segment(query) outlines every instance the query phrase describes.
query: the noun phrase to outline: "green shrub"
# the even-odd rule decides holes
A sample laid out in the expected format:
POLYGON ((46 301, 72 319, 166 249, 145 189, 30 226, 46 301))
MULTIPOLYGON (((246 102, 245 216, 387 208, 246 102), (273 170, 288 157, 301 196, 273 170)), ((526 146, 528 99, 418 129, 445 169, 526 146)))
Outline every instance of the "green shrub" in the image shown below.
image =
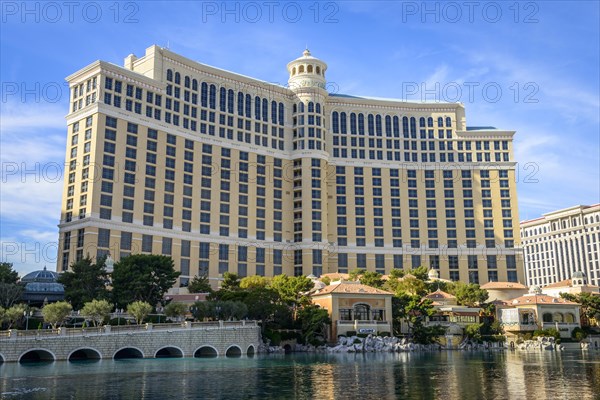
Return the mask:
POLYGON ((352 336, 356 336, 357 332, 355 331, 347 331, 346 334, 346 336, 350 337, 352 336))
POLYGON ((390 332, 382 331, 384 332, 378 332, 377 335, 383 337, 387 337, 391 336, 390 332))
POLYGON ((581 341, 586 338, 587 338, 588 334, 588 333, 581 328, 579 327, 575 327, 577 328, 574 328, 571 334, 571 337, 575 340, 580 342, 581 341))
POLYGON ((355 338, 353 344, 361 344, 362 342, 359 338, 355 338))
POLYGON ((357 337, 361 338, 365 338, 369 336, 369 334, 361 333, 360 333, 356 335, 357 337))

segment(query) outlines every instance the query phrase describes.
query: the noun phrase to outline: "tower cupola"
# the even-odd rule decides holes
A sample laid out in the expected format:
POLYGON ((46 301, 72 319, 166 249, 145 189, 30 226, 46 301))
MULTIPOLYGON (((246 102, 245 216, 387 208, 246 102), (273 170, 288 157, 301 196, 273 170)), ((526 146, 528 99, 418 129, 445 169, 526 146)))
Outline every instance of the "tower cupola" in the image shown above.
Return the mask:
POLYGON ((288 63, 287 68, 289 75, 288 85, 291 90, 297 91, 306 88, 314 89, 318 88, 325 90, 326 81, 325 76, 325 72, 327 68, 327 64, 319 59, 312 56, 310 51, 306 49, 302 56, 288 63))

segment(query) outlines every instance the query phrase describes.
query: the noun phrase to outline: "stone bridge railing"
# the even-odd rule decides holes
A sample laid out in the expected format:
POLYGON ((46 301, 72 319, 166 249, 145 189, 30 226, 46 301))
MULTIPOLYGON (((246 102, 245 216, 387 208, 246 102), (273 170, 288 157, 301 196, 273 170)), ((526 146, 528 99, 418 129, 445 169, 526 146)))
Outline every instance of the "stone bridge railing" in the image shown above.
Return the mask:
POLYGON ((64 360, 120 358, 189 357, 254 355, 260 342, 260 328, 255 321, 235 321, 191 322, 187 321, 183 323, 92 327, 86 328, 64 328, 40 330, 12 330, 0 332, 0 362, 31 361, 47 360, 49 361, 64 360))

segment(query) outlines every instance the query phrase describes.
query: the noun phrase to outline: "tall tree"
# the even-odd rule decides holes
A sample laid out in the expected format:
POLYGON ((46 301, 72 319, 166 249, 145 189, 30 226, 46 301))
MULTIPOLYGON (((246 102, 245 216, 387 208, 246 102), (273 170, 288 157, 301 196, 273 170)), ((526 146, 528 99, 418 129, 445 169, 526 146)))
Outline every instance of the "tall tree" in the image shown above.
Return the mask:
POLYGON ((23 287, 17 283, 19 279, 17 271, 13 270, 13 264, 6 262, 0 262, 0 306, 2 307, 9 308, 20 299, 23 289, 23 287))
POLYGON ((135 254, 122 259, 114 265, 114 271, 112 275, 113 297, 118 306, 123 307, 135 301, 147 302, 152 305, 162 302, 163 296, 175 283, 181 272, 175 271, 173 261, 169 256, 157 255, 135 254))
POLYGON ((488 293, 485 289, 481 289, 478 284, 460 282, 458 281, 448 286, 449 292, 455 296, 459 304, 466 306, 472 307, 479 306, 486 302, 488 298, 488 293))
POLYGON ((208 277, 203 275, 201 276, 196 276, 190 281, 188 285, 188 289, 189 293, 212 293, 213 290, 209 282, 208 277))
POLYGON ((581 305, 581 314, 586 317, 587 320, 593 319, 600 323, 600 296, 590 293, 581 293, 576 295, 567 293, 561 293, 561 297, 567 300, 575 302, 581 305))
POLYGON ((17 271, 13 270, 13 264, 6 262, 0 262, 0 283, 13 284, 17 283, 19 279, 17 271))
POLYGON ((134 317, 134 318, 139 326, 152 310, 153 308, 149 303, 142 301, 137 301, 130 303, 127 307, 127 313, 134 317))
POLYGON ((305 344, 310 343, 316 339, 316 336, 321 336, 325 337, 326 332, 326 328, 331 322, 328 311, 316 305, 308 305, 301 308, 298 312, 297 317, 301 324, 302 330, 302 334, 305 344))
POLYGON ((52 325, 54 329, 66 319, 70 314, 73 308, 69 303, 64 301, 59 301, 61 302, 52 303, 45 305, 42 309, 42 313, 44 320, 52 325))
POLYGON ((18 284, 12 283, 0 283, 0 306, 7 308, 12 307, 21 297, 22 293, 24 289, 24 286, 18 284))
POLYGON ((74 309, 79 310, 87 303, 95 300, 108 299, 109 295, 107 290, 108 276, 105 266, 105 257, 101 257, 94 263, 88 255, 87 257, 75 262, 71 266, 71 270, 63 272, 59 277, 58 282, 64 285, 65 291, 65 299, 70 302, 74 309))
POLYGON ((96 327, 99 325, 109 316, 113 306, 106 300, 93 300, 90 302, 86 302, 81 310, 81 314, 87 318, 91 319, 96 327))
POLYGON ((226 290, 238 290, 240 287, 240 279, 238 275, 234 273, 226 272, 223 275, 223 280, 221 284, 221 289, 226 290))
POLYGON ((302 304, 306 304, 310 303, 310 299, 305 295, 315 286, 312 280, 304 276, 296 276, 278 275, 273 278, 271 282, 270 287, 276 291, 280 296, 282 300, 292 306, 296 306, 302 304))
POLYGON ((244 289, 255 288, 264 288, 268 286, 270 282, 269 278, 257 275, 252 276, 244 277, 240 282, 240 288, 244 289))

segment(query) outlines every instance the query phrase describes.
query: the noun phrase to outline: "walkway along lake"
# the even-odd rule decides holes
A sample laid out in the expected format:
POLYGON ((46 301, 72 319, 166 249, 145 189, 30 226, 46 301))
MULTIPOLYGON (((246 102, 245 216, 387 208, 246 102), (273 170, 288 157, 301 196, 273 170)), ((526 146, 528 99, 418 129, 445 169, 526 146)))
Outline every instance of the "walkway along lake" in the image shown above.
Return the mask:
POLYGON ((560 352, 550 351, 520 352, 502 351, 488 352, 442 351, 426 353, 311 354, 244 356, 233 358, 182 358, 110 360, 71 362, 63 361, 31 364, 5 363, 0 365, 0 398, 5 399, 274 399, 478 399, 534 399, 538 400, 577 399, 600 399, 600 352, 560 352))

